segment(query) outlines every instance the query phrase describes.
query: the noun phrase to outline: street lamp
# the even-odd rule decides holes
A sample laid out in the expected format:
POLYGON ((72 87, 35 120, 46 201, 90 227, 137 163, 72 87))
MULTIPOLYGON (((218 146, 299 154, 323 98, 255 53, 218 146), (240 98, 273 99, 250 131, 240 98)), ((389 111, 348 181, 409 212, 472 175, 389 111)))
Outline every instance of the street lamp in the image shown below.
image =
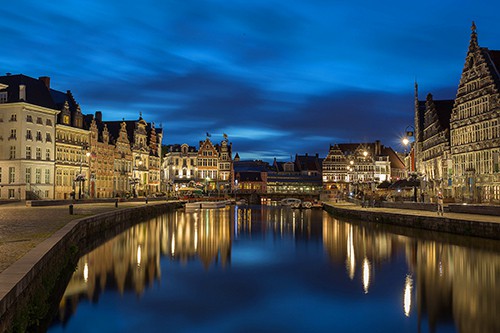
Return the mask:
MULTIPOLYGON (((83 162, 83 151, 87 149, 87 147, 85 144, 81 149, 80 164, 80 168, 79 173, 75 179, 75 183, 77 180, 79 184, 79 193, 78 198, 81 199, 82 197, 82 182, 85 182, 85 174, 84 176, 82 172, 83 162)), ((90 152, 87 151, 85 155, 87 158, 90 157, 90 152)))
POLYGON ((207 176, 205 179, 206 181, 206 192, 208 196, 209 183, 210 179, 211 178, 207 176))

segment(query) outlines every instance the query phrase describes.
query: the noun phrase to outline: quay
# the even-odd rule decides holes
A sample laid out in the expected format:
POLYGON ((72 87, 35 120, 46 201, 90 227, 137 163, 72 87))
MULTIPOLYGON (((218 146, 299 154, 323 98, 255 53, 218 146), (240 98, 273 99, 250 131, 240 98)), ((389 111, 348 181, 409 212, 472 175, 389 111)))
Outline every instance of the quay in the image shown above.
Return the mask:
POLYGON ((404 208, 372 207, 362 207, 354 203, 346 202, 335 203, 329 202, 324 204, 323 209, 335 216, 349 218, 367 222, 400 226, 462 235, 466 236, 487 238, 491 239, 500 240, 500 216, 490 215, 462 213, 456 212, 445 212, 443 216, 438 216, 436 211, 423 210, 404 208))

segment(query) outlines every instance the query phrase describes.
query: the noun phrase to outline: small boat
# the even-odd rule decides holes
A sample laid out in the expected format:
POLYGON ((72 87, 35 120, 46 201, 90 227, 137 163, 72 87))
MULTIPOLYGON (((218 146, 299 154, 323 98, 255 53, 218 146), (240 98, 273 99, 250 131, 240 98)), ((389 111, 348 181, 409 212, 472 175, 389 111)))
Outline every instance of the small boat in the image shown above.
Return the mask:
POLYGON ((218 208, 222 208, 226 207, 227 202, 225 201, 207 201, 205 202, 201 202, 201 208, 210 209, 218 208))
POLYGON ((320 201, 314 200, 316 201, 312 202, 312 207, 310 208, 318 208, 322 209, 323 207, 323 203, 320 201))
POLYGON ((187 202, 189 203, 185 203, 185 210, 187 211, 191 211, 201 209, 201 202, 187 202))
POLYGON ((240 199, 242 200, 238 200, 234 203, 239 206, 247 205, 247 203, 245 199, 240 199))
POLYGON ((301 206, 302 201, 300 199, 292 198, 281 199, 280 204, 283 206, 288 206, 294 208, 300 208, 301 206))

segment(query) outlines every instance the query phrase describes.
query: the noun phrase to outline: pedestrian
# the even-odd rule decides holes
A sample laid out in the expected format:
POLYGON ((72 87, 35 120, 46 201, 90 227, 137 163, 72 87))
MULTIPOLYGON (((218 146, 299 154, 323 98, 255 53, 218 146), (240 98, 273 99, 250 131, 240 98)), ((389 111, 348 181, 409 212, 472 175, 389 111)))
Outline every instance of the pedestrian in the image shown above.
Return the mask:
POLYGON ((440 192, 438 192, 437 199, 437 214, 443 216, 444 214, 443 197, 442 193, 440 192))

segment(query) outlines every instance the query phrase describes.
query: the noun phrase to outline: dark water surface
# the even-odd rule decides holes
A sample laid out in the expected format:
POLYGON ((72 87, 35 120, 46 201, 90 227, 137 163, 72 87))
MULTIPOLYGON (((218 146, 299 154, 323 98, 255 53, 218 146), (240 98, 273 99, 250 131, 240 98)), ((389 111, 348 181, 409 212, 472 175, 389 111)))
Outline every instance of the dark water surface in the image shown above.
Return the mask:
POLYGON ((59 312, 48 332, 500 332, 500 289, 496 289, 496 282, 500 280, 500 242, 361 223, 340 221, 320 210, 295 210, 273 206, 255 206, 201 211, 192 213, 172 212, 131 228, 80 259, 76 270, 59 305, 59 312))

